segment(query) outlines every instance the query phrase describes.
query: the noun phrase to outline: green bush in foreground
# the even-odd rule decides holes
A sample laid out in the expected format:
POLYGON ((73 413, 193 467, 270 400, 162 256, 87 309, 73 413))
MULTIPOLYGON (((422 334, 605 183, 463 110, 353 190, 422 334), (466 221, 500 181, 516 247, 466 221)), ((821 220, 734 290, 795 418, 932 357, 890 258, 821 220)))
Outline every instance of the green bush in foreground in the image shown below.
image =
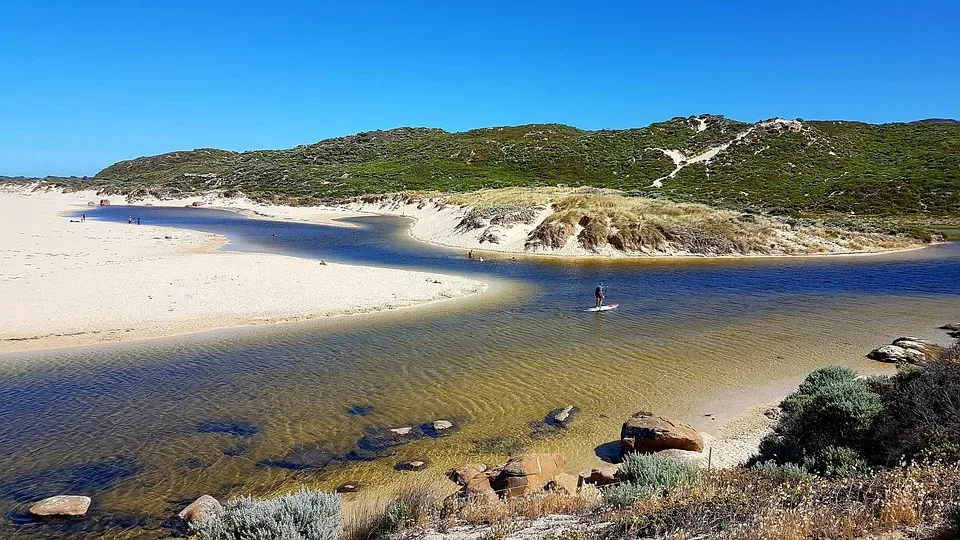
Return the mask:
POLYGON ((700 479, 700 471, 695 464, 675 458, 654 454, 631 454, 626 456, 616 476, 620 484, 605 488, 604 497, 609 504, 620 507, 630 506, 639 500, 678 486, 697 483, 700 479))
POLYGON ((877 382, 858 379, 853 371, 846 368, 834 366, 815 371, 809 375, 797 391, 784 399, 781 405, 783 416, 773 432, 761 442, 760 452, 753 462, 793 463, 804 466, 808 471, 832 476, 853 474, 865 468, 864 451, 868 444, 877 419, 883 411, 881 396, 873 390, 877 382))
POLYGON ((335 494, 303 490, 273 499, 259 500, 247 497, 242 497, 229 501, 221 512, 207 514, 191 526, 192 532, 201 540, 339 540, 341 536, 340 519, 340 497, 335 494))

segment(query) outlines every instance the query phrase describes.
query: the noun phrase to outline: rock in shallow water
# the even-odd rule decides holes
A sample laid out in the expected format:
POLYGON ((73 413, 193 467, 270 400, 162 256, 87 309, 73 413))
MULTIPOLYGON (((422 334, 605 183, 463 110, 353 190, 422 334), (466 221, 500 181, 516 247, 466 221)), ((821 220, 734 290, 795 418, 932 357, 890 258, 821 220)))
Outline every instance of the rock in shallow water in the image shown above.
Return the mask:
POLYGON ((284 468, 290 470, 296 470, 321 469, 325 467, 334 460, 334 456, 325 451, 323 447, 316 443, 299 446, 290 450, 282 459, 276 460, 265 460, 258 462, 258 465, 270 467, 284 468))
POLYGON ((361 483, 351 482, 346 482, 337 487, 335 491, 338 493, 353 493, 359 491, 362 487, 361 483))
POLYGON ((197 431, 201 433, 205 433, 228 434, 240 437, 250 437, 258 433, 260 429, 251 423, 244 421, 213 420, 203 422, 197 426, 197 431))
POLYGON ((566 405, 566 406, 552 411, 546 416, 544 421, 549 425, 559 428, 565 428, 573 421, 575 417, 580 411, 578 407, 571 405, 566 405))
POLYGON ((868 358, 882 362, 905 363, 914 363, 923 362, 926 358, 923 352, 910 348, 906 348, 896 345, 887 345, 876 349, 867 354, 868 358))
POLYGON ((41 500, 30 507, 28 511, 31 515, 39 517, 80 517, 86 514, 92 501, 90 497, 70 495, 58 495, 41 500))
POLYGON ((182 520, 189 523, 200 519, 206 514, 212 512, 217 512, 222 511, 223 507, 216 499, 209 495, 202 495, 179 513, 178 517, 182 520))
POLYGON ((703 439, 699 432, 690 425, 679 423, 675 423, 647 412, 638 412, 623 424, 621 431, 621 457, 632 452, 647 453, 673 449, 701 452, 703 449, 703 439))
POLYGON ((416 461, 410 461, 400 462, 395 465, 395 470, 402 471, 412 471, 416 472, 424 470, 428 467, 428 463, 424 461, 414 460, 416 461))

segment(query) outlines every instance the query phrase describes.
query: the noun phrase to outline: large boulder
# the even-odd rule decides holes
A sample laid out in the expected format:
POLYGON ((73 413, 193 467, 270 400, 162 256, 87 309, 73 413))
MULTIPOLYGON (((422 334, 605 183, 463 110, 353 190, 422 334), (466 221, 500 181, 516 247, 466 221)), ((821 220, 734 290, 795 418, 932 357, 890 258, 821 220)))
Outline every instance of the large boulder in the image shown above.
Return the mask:
POLYGON ((563 455, 555 453, 530 453, 511 458, 502 469, 492 484, 497 491, 502 491, 507 498, 521 496, 536 492, 543 491, 549 481, 555 478, 562 470, 565 464, 565 459, 563 455))
POLYGON ((903 363, 914 363, 923 362, 926 358, 924 353, 911 348, 907 348, 897 345, 888 345, 875 349, 866 355, 868 358, 882 362, 903 363))
POLYGON ((47 498, 40 501, 31 506, 28 511, 31 515, 38 517, 80 517, 86 514, 91 504, 91 498, 86 496, 64 495, 60 495, 47 498))
POLYGON ((202 518, 205 514, 219 512, 224 509, 218 500, 209 495, 203 495, 197 499, 181 511, 178 515, 180 519, 188 523, 196 521, 202 518))
POLYGON ((449 470, 446 474, 448 478, 462 487, 459 493, 460 497, 472 500, 480 500, 497 501, 498 497, 491 485, 490 476, 493 471, 488 470, 487 466, 480 464, 469 464, 458 468, 449 470))
POLYGON ((675 423, 647 412, 638 412, 623 424, 621 431, 621 456, 634 452, 641 453, 650 453, 664 450, 675 449, 700 452, 704 446, 702 437, 698 431, 688 424, 675 423))

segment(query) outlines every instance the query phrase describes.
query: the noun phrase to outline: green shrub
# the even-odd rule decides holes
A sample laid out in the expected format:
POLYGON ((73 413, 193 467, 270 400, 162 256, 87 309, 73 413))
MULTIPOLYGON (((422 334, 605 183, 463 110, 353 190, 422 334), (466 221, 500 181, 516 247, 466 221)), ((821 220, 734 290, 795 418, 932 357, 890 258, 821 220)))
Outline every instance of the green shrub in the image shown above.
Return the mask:
POLYGON ((803 462, 803 466, 806 470, 819 475, 829 477, 849 477, 866 472, 869 467, 866 461, 857 450, 848 447, 836 446, 828 446, 805 456, 803 462))
POLYGON ((772 462, 764 462, 755 466, 756 473, 762 478, 777 484, 797 484, 810 478, 810 473, 804 468, 798 465, 791 463, 779 464, 772 462))
POLYGON ((693 463, 675 458, 654 454, 628 454, 625 458, 616 475, 616 479, 643 488, 648 488, 655 491, 668 489, 676 486, 696 483, 700 478, 700 471, 693 463))
POLYGON ((191 526, 192 532, 201 540, 339 540, 341 536, 340 519, 340 497, 334 494, 303 490, 273 499, 259 500, 247 497, 242 497, 229 501, 221 512, 206 514, 191 526))
POLYGON ((877 419, 884 410, 880 395, 872 390, 877 385, 857 378, 855 373, 847 368, 833 366, 812 372, 797 391, 786 398, 781 404, 783 415, 772 433, 761 442, 759 455, 752 460, 754 464, 769 461, 780 464, 791 463, 802 465, 812 471, 847 471, 858 460, 835 448, 846 448, 860 457, 868 443, 877 419))
POLYGON ((943 359, 925 366, 904 370, 893 377, 891 386, 883 395, 884 412, 878 420, 873 446, 873 459, 880 464, 893 465, 902 460, 936 459, 950 461, 960 461, 960 363, 943 359))
POLYGON ((604 488, 603 493, 604 502, 616 508, 627 508, 634 505, 639 500, 654 496, 657 490, 649 487, 630 483, 621 483, 604 488))

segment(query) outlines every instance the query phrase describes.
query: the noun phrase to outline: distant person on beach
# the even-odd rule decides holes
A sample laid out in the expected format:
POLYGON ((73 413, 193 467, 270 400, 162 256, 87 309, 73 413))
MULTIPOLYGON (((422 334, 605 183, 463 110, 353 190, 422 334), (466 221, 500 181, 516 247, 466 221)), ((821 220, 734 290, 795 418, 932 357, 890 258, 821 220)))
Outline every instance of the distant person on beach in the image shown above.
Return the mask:
POLYGON ((85 222, 85 213, 82 213, 80 222, 85 222))
POLYGON ((128 216, 128 224, 132 224, 132 216, 128 216))
POLYGON ((137 219, 137 224, 140 225, 141 223, 141 219, 139 216, 137 219))
POLYGON ((601 282, 599 282, 595 290, 596 307, 601 307, 605 298, 605 288, 601 282))
POLYGON ((468 254, 468 258, 470 259, 474 259, 473 250, 470 250, 468 254))

